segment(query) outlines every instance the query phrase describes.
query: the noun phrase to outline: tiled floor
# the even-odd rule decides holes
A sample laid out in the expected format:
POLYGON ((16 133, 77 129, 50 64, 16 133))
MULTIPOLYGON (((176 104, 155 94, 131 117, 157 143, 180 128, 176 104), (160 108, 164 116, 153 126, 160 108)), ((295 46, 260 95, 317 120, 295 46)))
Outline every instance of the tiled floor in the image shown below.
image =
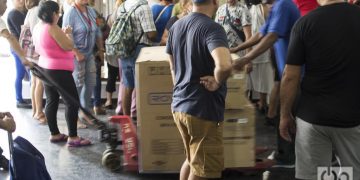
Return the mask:
MULTIPOLYGON (((48 127, 39 124, 31 118, 31 110, 19 109, 15 108, 14 82, 15 74, 15 67, 12 58, 0 57, 0 111, 9 111, 14 115, 17 125, 17 129, 13 137, 20 135, 27 139, 42 152, 46 160, 46 164, 49 172, 54 180, 79 180, 83 179, 92 180, 112 179, 131 180, 174 180, 178 179, 178 174, 143 174, 122 172, 120 173, 112 173, 105 169, 101 164, 101 157, 106 145, 97 140, 97 131, 93 129, 78 130, 80 135, 86 137, 90 137, 94 144, 90 147, 75 149, 68 149, 65 144, 51 144, 48 139, 49 135, 48 127)), ((262 172, 247 172, 243 173, 235 172, 228 172, 224 173, 223 179, 235 180, 239 179, 248 180, 258 180, 262 179, 277 180, 289 180, 294 179, 294 170, 274 169, 264 174, 265 179, 262 172)), ((274 128, 264 126, 260 116, 257 123, 257 144, 262 145, 267 145, 275 149, 275 141, 274 128)), ((0 146, 5 150, 4 154, 9 157, 6 134, 4 131, 0 131, 0 146)), ((60 131, 67 133, 64 117, 64 110, 62 106, 58 114, 60 131)), ((9 178, 7 173, 0 171, 0 180, 9 178)), ((107 116, 100 116, 105 121, 107 116)))

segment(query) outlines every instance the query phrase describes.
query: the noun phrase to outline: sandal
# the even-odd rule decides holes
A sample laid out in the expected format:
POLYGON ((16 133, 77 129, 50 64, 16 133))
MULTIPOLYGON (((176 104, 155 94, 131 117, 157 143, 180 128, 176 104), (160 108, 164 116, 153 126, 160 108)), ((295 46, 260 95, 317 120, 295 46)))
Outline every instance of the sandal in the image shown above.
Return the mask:
POLYGON ((91 145, 91 141, 83 138, 81 137, 80 136, 78 140, 71 140, 67 142, 68 147, 76 147, 87 146, 91 145))
POLYGON ((50 142, 52 143, 65 142, 68 140, 68 136, 64 134, 59 134, 59 137, 57 138, 50 138, 50 142))

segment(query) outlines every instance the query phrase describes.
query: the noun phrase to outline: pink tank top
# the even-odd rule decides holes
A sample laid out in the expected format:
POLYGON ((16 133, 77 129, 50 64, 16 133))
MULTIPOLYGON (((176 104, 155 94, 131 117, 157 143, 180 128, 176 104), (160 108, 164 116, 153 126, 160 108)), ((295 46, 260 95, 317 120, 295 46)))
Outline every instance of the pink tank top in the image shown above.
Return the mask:
POLYGON ((74 55, 72 51, 66 51, 59 46, 55 40, 50 34, 48 31, 49 31, 50 25, 48 24, 42 23, 38 23, 35 27, 33 32, 33 40, 35 47, 36 52, 40 55, 39 61, 38 65, 46 69, 57 70, 64 70, 73 71, 74 69, 74 55))

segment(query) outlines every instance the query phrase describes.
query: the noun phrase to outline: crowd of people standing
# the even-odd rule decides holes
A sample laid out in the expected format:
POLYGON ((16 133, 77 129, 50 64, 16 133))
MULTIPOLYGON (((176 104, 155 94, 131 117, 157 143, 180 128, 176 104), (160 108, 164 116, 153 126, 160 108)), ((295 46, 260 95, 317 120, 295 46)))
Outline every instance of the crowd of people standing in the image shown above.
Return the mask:
MULTIPOLYGON (((17 108, 33 108, 33 117, 43 124, 47 123, 51 132, 50 141, 54 143, 67 142, 70 147, 78 147, 90 145, 90 141, 77 135, 77 129, 81 121, 91 122, 90 117, 78 110, 80 105, 96 115, 107 113, 103 108, 113 108, 112 93, 116 91, 115 84, 117 77, 120 81, 119 92, 116 113, 131 116, 136 120, 135 87, 135 63, 141 49, 149 46, 166 45, 174 84, 174 92, 172 106, 173 116, 184 142, 186 158, 181 170, 180 179, 193 179, 220 178, 223 167, 222 136, 222 122, 224 118, 224 104, 226 93, 226 80, 233 70, 241 70, 245 67, 247 75, 247 90, 258 94, 257 109, 264 114, 266 124, 273 125, 277 128, 278 147, 276 156, 277 166, 288 167, 296 166, 296 177, 302 179, 315 179, 317 166, 329 166, 333 153, 338 157, 341 165, 356 167, 360 167, 360 154, 350 149, 360 147, 358 139, 360 132, 359 128, 358 93, 360 87, 353 78, 358 76, 359 56, 356 52, 356 42, 360 41, 359 30, 359 23, 350 20, 360 16, 360 8, 340 0, 270 0, 266 1, 254 0, 246 2, 231 0, 220 6, 217 0, 181 0, 177 3, 167 0, 163 0, 151 6, 144 0, 117 1, 115 10, 107 17, 103 17, 91 6, 92 2, 85 0, 64 1, 62 17, 59 4, 53 1, 23 0, 14 0, 15 8, 8 15, 8 26, 12 35, 4 32, 3 22, 0 21, 1 35, 8 38, 10 42, 20 39, 20 35, 25 27, 29 28, 37 57, 28 62, 16 43, 11 45, 16 67, 16 92, 17 108), (137 41, 133 54, 125 58, 104 57, 105 48, 104 43, 111 26, 121 14, 134 9, 130 16, 134 37, 137 41), (23 65, 32 66, 32 62, 38 64, 53 83, 42 82, 34 77, 32 81, 32 106, 23 100, 21 93, 21 82, 26 71, 23 65), (57 113, 60 95, 63 99, 66 106, 65 117, 68 127, 69 135, 60 133, 57 124, 57 113), (108 65, 107 100, 103 106, 100 102, 101 80, 99 71, 106 60, 108 65), (42 108, 42 94, 45 89, 46 97, 45 114, 42 108), (232 61, 229 53, 237 53, 241 58, 232 61), (61 27, 57 24, 61 18, 61 27), (323 28, 332 27, 331 31, 323 28)), ((354 168, 354 179, 360 178, 359 168, 354 168)))

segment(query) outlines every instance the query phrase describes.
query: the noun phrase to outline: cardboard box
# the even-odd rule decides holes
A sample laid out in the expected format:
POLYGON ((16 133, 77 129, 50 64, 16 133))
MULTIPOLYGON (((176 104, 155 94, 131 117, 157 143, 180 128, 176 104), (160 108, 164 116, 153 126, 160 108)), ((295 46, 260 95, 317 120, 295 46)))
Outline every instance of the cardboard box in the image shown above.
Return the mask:
POLYGON ((136 63, 136 82, 137 108, 139 148, 139 172, 147 173, 150 172, 162 173, 179 172, 182 164, 185 159, 183 143, 179 132, 173 120, 171 109, 172 95, 173 85, 168 60, 168 56, 165 52, 165 47, 148 47, 142 49, 136 63))
MULTIPOLYGON (((165 47, 148 47, 142 49, 136 63, 136 81, 138 130, 139 146, 139 172, 144 173, 164 173, 179 172, 182 164, 185 158, 183 143, 179 132, 173 120, 171 111, 172 93, 173 86, 171 76, 168 60, 168 56, 165 52, 165 47)), ((225 167, 246 167, 254 165, 255 158, 254 151, 254 127, 253 114, 248 110, 244 109, 242 110, 226 111, 224 129, 224 139, 225 167), (227 118, 230 122, 225 122, 227 118)), ((226 102, 230 102, 230 107, 243 108, 246 101, 241 99, 239 94, 243 92, 244 86, 242 86, 244 79, 241 75, 235 75, 228 81, 230 88, 226 102)))
POLYGON ((236 73, 238 74, 233 74, 232 76, 228 78, 227 83, 227 95, 225 101, 225 109, 241 109, 243 108, 250 103, 246 96, 246 78, 245 73, 236 73))
POLYGON ((224 146, 224 164, 225 168, 238 167, 251 167, 255 165, 255 109, 251 106, 246 106, 240 110, 225 110, 223 138, 224 146))

